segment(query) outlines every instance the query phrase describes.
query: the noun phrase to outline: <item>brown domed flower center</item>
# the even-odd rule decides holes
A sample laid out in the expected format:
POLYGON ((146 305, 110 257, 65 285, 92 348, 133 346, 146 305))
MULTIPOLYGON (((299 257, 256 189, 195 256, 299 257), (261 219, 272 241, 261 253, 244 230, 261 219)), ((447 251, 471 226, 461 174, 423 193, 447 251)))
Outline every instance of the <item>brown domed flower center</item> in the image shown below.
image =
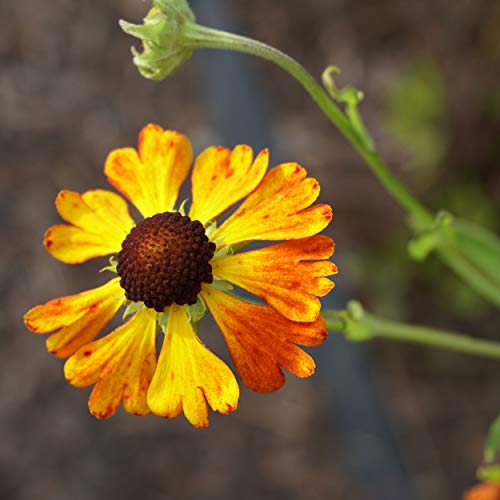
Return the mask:
POLYGON ((202 224, 178 213, 165 212, 145 219, 132 229, 122 244, 122 248, 118 255, 117 272, 121 279, 120 284, 125 291, 126 298, 135 302, 142 301, 148 307, 160 312, 175 302, 179 305, 196 303, 203 281, 210 284, 213 280, 211 263, 216 244, 209 242, 202 224))

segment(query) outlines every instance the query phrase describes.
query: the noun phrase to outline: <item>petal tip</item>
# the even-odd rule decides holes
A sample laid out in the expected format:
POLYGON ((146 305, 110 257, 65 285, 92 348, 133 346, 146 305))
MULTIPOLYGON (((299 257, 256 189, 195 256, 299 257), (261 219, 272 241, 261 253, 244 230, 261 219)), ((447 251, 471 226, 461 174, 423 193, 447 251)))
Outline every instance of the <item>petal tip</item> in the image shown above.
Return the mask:
POLYGON ((322 213, 324 216, 328 221, 329 223, 333 218, 333 210, 331 206, 327 205, 323 205, 321 208, 322 213))
POLYGON ((23 320, 25 325, 31 332, 36 333, 41 333, 37 327, 32 323, 28 315, 29 315, 31 311, 29 311, 23 316, 23 320))
POLYGON ((101 420, 107 419, 115 414, 117 408, 112 405, 107 405, 105 408, 101 409, 92 409, 89 404, 89 410, 92 415, 98 419, 101 420))

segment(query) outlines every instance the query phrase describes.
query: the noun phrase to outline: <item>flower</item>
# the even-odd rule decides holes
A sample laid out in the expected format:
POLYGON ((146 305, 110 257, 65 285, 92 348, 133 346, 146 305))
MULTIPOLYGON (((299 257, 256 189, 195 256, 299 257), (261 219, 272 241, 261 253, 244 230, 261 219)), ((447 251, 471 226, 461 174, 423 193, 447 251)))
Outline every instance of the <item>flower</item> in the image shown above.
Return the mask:
POLYGON ((132 46, 133 61, 143 77, 155 80, 160 80, 172 74, 185 62, 191 57, 194 48, 189 44, 185 29, 187 25, 194 25, 195 17, 186 0, 153 0, 153 6, 147 14, 142 25, 131 24, 123 20, 119 21, 121 28, 128 34, 138 38, 142 41, 143 51, 141 54, 132 46))
POLYGON ((113 415, 121 402, 128 413, 144 415, 152 412, 171 419, 183 413, 196 428, 208 425, 208 406, 224 415, 236 409, 240 389, 229 367, 206 347, 198 335, 198 322, 208 308, 222 332, 233 361, 244 385, 258 392, 276 391, 285 381, 281 367, 302 378, 314 373, 314 360, 296 345, 314 346, 322 343, 326 335, 325 321, 321 318, 319 297, 327 294, 334 285, 327 277, 337 272, 335 265, 327 260, 333 253, 334 243, 330 238, 317 234, 327 226, 333 215, 328 205, 313 205, 319 194, 318 181, 306 177, 306 170, 294 163, 281 164, 268 171, 268 150, 261 151, 254 159, 251 148, 242 144, 231 150, 212 146, 197 156, 192 173, 192 203, 188 215, 184 215, 184 203, 178 204, 179 189, 187 177, 193 157, 191 145, 186 136, 149 124, 140 133, 138 151, 129 147, 110 152, 104 168, 109 182, 137 208, 144 218, 135 225, 124 198, 105 189, 79 193, 62 190, 56 198, 56 208, 67 224, 54 225, 45 234, 45 246, 56 259, 73 264, 112 254, 108 269, 118 275, 98 288, 49 301, 30 310, 25 316, 26 326, 35 333, 52 333, 47 340, 48 351, 66 359, 65 376, 75 387, 95 386, 88 401, 91 414, 103 419, 113 415), (95 339, 123 305, 128 321, 100 339, 95 339), (261 305, 238 297, 231 289, 234 284, 261 299, 261 305), (245 245, 255 240, 280 241, 264 248, 242 251, 245 245), (164 331, 163 345, 157 360, 156 347, 157 332, 164 331), (238 208, 221 222, 219 216, 242 200, 238 208))
POLYGON ((479 484, 468 490, 464 492, 463 499, 466 500, 500 500, 500 485, 498 484, 484 482, 479 484))

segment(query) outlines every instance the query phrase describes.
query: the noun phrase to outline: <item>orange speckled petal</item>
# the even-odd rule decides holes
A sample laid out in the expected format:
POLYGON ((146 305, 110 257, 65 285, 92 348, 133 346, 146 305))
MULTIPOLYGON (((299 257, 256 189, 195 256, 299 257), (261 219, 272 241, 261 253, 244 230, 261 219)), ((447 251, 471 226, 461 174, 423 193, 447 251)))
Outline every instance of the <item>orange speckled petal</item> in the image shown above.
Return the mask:
POLYGON ((238 145, 231 153, 227 148, 217 147, 210 147, 200 154, 196 160, 192 176, 192 206, 189 215, 193 220, 198 220, 204 223, 216 217, 253 191, 261 181, 266 171, 269 159, 268 150, 262 150, 253 162, 253 150, 247 145, 238 145))
POLYGON ((208 423, 207 401, 214 411, 218 411, 223 414, 227 414, 236 409, 239 396, 239 388, 233 373, 221 360, 205 347, 194 332, 183 308, 174 304, 170 312, 166 335, 155 374, 148 393, 148 405, 155 414, 169 418, 175 418, 183 412, 188 421, 195 427, 206 427, 208 423))
POLYGON ((139 154, 133 148, 124 148, 116 150, 110 153, 105 164, 105 172, 110 183, 135 205, 145 218, 159 213, 172 211, 177 200, 179 190, 181 185, 187 176, 193 157, 191 144, 185 136, 177 132, 168 130, 164 131, 160 126, 149 124, 141 132, 139 138, 139 154))
POLYGON ((319 183, 314 179, 306 177, 306 170, 294 163, 278 165, 267 173, 258 187, 243 202, 233 215, 228 218, 215 232, 212 236, 211 240, 218 240, 218 246, 254 240, 275 240, 298 239, 314 235, 324 229, 332 219, 332 209, 327 205, 320 205, 310 206, 317 198, 319 194, 319 183))
POLYGON ((25 314, 24 319, 26 326, 32 331, 36 333, 47 333, 70 325, 87 315, 91 315, 98 311, 107 300, 111 300, 121 304, 124 299, 124 291, 119 284, 119 278, 114 278, 104 285, 100 287, 77 294, 51 300, 43 305, 36 306, 25 314))
POLYGON ((46 344, 48 352, 58 357, 63 358, 71 356, 81 347, 93 341, 111 320, 124 302, 124 296, 121 300, 111 297, 101 303, 94 314, 88 314, 71 324, 65 327, 48 337, 46 344))
POLYGON ((314 373, 315 365, 311 357, 294 343, 310 346, 321 344, 326 337, 326 324, 320 316, 312 323, 300 323, 291 321, 283 317, 271 307, 251 304, 219 291, 208 285, 204 285, 202 295, 222 332, 234 363, 243 382, 251 389, 258 392, 268 392, 278 389, 286 382, 281 367, 300 377, 308 377, 314 373))
POLYGON ((293 321, 312 322, 318 317, 321 305, 317 297, 326 295, 334 286, 333 282, 324 277, 337 273, 337 267, 332 262, 311 262, 320 259, 328 259, 334 252, 334 242, 326 236, 316 235, 305 239, 293 240, 257 250, 241 253, 212 261, 212 266, 214 274, 260 297, 284 316, 293 321))
POLYGON ((144 415, 151 413, 147 404, 147 390, 152 379, 156 364, 155 338, 156 334, 156 315, 148 309, 143 309, 133 316, 128 322, 121 326, 105 337, 82 347, 65 363, 65 376, 70 383, 77 387, 85 387, 96 384, 89 399, 89 408, 91 413, 98 418, 107 418, 113 415, 122 400, 125 410, 131 414, 144 415))
POLYGON ((500 485, 498 484, 484 482, 477 485, 472 488, 465 491, 463 496, 463 500, 500 500, 500 485))
POLYGON ((66 263, 79 263, 89 259, 117 252, 120 248, 122 242, 134 224, 130 216, 125 201, 119 196, 111 192, 102 190, 87 191, 83 195, 70 191, 61 191, 56 200, 56 207, 61 216, 73 225, 57 225, 52 227, 46 232, 44 243, 49 252, 56 258, 66 263))
POLYGON ((45 333, 55 330, 59 330, 48 338, 46 343, 48 351, 58 357, 64 358, 73 354, 82 346, 93 340, 111 320, 123 303, 125 299, 117 278, 111 281, 102 287, 71 296, 53 300, 43 305, 35 307, 27 313, 24 318, 26 325, 36 333, 45 333))

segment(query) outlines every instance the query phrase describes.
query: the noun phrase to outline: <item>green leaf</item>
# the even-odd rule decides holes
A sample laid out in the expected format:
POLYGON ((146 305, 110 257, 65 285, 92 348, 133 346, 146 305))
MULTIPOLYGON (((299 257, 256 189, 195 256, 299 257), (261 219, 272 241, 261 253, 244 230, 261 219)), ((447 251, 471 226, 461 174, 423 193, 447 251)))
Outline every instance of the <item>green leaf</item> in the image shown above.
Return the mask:
POLYGON ((492 483, 500 484, 500 465, 494 465, 492 466, 483 466, 478 468, 477 472, 477 476, 479 480, 492 483))
POLYGON ((481 226, 464 220, 456 219, 453 225, 456 233, 459 245, 464 253, 472 260, 481 271, 495 281, 500 290, 500 239, 493 233, 481 226))
POLYGON ((484 460, 488 465, 494 462, 499 451, 500 453, 500 414, 494 421, 491 425, 486 440, 484 450, 484 460))

